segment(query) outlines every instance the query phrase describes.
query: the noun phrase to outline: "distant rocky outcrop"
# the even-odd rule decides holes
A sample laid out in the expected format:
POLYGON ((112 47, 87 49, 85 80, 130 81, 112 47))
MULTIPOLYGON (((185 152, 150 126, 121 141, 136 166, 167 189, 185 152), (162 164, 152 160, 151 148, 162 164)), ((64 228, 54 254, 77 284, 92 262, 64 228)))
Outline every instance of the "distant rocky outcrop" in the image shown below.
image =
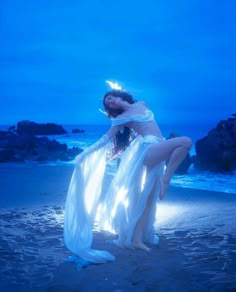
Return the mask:
MULTIPOLYGON (((190 154, 191 153, 188 153, 184 160, 181 163, 177 168, 175 172, 175 174, 182 175, 187 173, 189 168, 192 163, 192 158, 190 154)), ((178 135, 176 133, 172 132, 167 139, 172 139, 170 138, 178 137, 178 135)), ((166 161, 166 164, 168 164, 168 161, 166 161)))
POLYGON ((37 123, 32 121, 24 120, 23 121, 19 121, 17 124, 16 131, 19 135, 23 134, 42 135, 56 135, 65 134, 68 132, 60 125, 58 125, 54 123, 37 123))
POLYGON ((12 132, 16 132, 16 127, 17 126, 13 125, 9 127, 8 130, 8 131, 12 132))
POLYGON ((76 147, 69 149, 66 144, 62 144, 55 140, 51 140, 46 137, 38 137, 29 133, 16 133, 12 131, 0 131, 0 162, 14 162, 33 161, 37 162, 42 161, 55 161, 59 160, 64 161, 68 161, 74 159, 82 150, 76 147))
POLYGON ((72 133, 76 133, 74 134, 79 133, 84 133, 85 131, 86 130, 75 128, 77 129, 72 129, 72 133))
POLYGON ((195 145, 196 151, 196 155, 193 160, 194 166, 198 169, 212 171, 218 171, 222 172, 227 171, 231 171, 236 169, 236 114, 231 115, 233 116, 226 120, 222 120, 218 123, 216 127, 209 132, 208 135, 197 141, 195 145))

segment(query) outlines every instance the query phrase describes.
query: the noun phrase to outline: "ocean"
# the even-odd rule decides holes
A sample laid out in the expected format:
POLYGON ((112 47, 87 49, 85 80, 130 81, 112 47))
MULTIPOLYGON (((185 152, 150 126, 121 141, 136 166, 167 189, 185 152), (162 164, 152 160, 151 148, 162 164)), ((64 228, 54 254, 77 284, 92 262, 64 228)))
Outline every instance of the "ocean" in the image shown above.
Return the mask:
MULTIPOLYGON (((226 193, 236 193, 236 171, 232 173, 214 173, 206 171, 200 171, 196 169, 191 165, 187 173, 183 175, 174 175, 171 181, 171 185, 186 188, 198 189, 223 192, 226 193)), ((109 124, 105 125, 91 125, 62 125, 69 132, 64 135, 55 135, 47 136, 51 139, 55 139, 61 143, 65 143, 69 148, 78 147, 84 149, 98 140, 109 128, 109 124), (82 133, 72 133, 72 129, 80 129, 85 131, 82 133)), ((196 126, 194 125, 176 125, 174 130, 172 125, 165 125, 161 126, 164 137, 168 137, 171 132, 174 132, 179 135, 185 135, 191 137, 194 143, 194 144, 190 152, 191 156, 195 154, 195 142, 206 135, 213 127, 204 124, 196 126)), ((53 165, 58 164, 67 164, 72 165, 74 161, 68 162, 61 162, 49 163, 53 165)), ((9 127, 5 125, 6 126, 0 126, 0 130, 5 130, 9 127)))

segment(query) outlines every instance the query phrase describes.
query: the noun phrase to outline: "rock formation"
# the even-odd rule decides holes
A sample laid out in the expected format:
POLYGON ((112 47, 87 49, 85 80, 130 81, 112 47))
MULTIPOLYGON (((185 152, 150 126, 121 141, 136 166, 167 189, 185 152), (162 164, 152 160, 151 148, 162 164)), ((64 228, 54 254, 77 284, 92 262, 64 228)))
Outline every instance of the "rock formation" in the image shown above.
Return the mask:
POLYGON ((196 155, 193 160, 195 168, 204 170, 220 172, 228 171, 232 171, 236 169, 236 114, 232 114, 234 115, 226 120, 221 120, 216 126, 216 127, 209 132, 208 135, 197 141, 195 145, 196 151, 196 155))

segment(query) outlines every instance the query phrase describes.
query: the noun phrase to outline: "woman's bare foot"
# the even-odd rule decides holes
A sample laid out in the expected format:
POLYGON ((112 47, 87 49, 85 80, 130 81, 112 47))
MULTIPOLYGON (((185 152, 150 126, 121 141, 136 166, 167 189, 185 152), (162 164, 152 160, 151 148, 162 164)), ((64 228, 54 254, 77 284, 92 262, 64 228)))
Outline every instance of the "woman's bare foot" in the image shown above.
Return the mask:
POLYGON ((135 249, 136 248, 142 249, 149 252, 151 249, 146 246, 143 242, 139 241, 133 241, 132 245, 135 249))
POLYGON ((164 175, 160 177, 160 190, 159 197, 161 201, 164 197, 167 191, 169 186, 170 181, 171 180, 167 179, 164 175))

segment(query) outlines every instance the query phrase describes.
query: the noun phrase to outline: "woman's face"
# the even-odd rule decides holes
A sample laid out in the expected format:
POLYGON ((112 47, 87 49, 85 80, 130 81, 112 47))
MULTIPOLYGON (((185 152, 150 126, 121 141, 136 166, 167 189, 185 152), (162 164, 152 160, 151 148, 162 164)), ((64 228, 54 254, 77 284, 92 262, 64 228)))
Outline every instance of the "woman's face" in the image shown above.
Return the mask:
POLYGON ((108 107, 112 109, 121 109, 121 105, 122 99, 121 97, 117 97, 110 95, 108 95, 105 99, 105 105, 108 107))

